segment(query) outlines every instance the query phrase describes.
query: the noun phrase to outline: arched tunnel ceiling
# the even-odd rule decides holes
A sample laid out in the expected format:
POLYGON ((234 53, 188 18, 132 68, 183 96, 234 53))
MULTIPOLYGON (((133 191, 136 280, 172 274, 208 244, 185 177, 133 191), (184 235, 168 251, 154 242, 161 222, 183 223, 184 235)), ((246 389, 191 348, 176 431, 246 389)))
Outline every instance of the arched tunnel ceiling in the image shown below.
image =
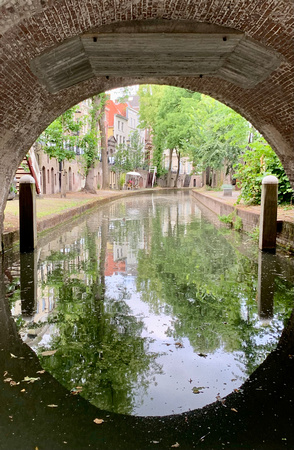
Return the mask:
POLYGON ((95 77, 108 77, 185 76, 190 77, 201 76, 216 76, 246 89, 255 87, 259 83, 265 80, 281 63, 281 58, 278 54, 247 37, 243 33, 223 27, 204 24, 189 24, 185 23, 185 27, 169 23, 158 28, 158 23, 154 26, 152 21, 148 24, 132 23, 114 27, 102 27, 91 32, 68 40, 35 58, 31 62, 31 68, 41 84, 44 84, 51 93, 56 93, 61 90, 95 77))

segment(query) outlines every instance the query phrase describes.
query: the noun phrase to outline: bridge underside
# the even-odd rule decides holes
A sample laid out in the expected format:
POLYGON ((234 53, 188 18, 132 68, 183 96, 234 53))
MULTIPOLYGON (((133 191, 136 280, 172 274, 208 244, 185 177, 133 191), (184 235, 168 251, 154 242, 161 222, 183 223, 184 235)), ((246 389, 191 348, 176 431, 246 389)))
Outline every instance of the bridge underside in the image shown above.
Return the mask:
POLYGON ((279 54, 250 39, 243 33, 224 27, 213 25, 187 22, 183 23, 173 22, 152 21, 148 22, 131 22, 98 28, 89 33, 75 37, 64 42, 57 47, 35 58, 31 63, 31 67, 40 82, 44 84, 50 92, 55 93, 79 83, 97 77, 194 77, 218 77, 243 88, 250 89, 267 79, 273 71, 277 69, 282 59, 279 54))

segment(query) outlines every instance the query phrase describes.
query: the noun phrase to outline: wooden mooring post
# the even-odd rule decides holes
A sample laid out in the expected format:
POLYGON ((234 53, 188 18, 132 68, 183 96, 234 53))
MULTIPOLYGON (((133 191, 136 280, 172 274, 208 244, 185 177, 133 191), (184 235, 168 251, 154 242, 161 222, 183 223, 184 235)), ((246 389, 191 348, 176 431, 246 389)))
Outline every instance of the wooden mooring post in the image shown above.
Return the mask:
POLYGON ((37 233, 36 210, 36 196, 35 181, 33 177, 29 175, 25 175, 20 179, 19 184, 19 223, 20 245, 20 252, 23 253, 32 252, 37 244, 37 233))
POLYGON ((274 176, 270 175, 265 177, 262 181, 262 187, 261 206, 260 219, 259 248, 261 250, 270 251, 274 251, 276 247, 277 221, 277 214, 278 192, 278 179, 274 176))

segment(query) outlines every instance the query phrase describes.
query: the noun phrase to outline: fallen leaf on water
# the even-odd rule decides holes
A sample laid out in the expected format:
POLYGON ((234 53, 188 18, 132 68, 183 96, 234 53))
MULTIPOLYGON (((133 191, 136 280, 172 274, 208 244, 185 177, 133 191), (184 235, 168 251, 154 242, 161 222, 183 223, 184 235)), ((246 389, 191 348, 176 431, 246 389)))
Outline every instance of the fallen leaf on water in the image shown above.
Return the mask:
POLYGON ((8 371, 5 371, 3 375, 5 377, 8 373, 8 371))
POLYGON ((181 445, 177 442, 170 447, 175 448, 181 447, 179 446, 181 445))
POLYGON ((80 393, 81 392, 83 388, 79 386, 71 389, 71 393, 72 395, 76 395, 80 393))
POLYGON ((54 404, 50 404, 46 406, 53 408, 57 407, 59 406, 54 404))
POLYGON ((178 342, 177 343, 176 341, 175 346, 179 348, 183 348, 184 346, 182 343, 178 342))
POLYGON ((56 350, 48 350, 50 351, 45 351, 41 353, 41 356, 49 356, 53 355, 58 351, 56 350))
POLYGON ((232 411, 237 413, 238 412, 235 408, 231 408, 231 412, 232 411))
POLYGON ((151 441, 151 443, 155 444, 159 444, 159 441, 151 441))
POLYGON ((12 378, 8 378, 4 379, 4 382, 8 382, 12 381, 12 378))
POLYGON ((25 392, 26 390, 27 389, 23 389, 19 392, 25 392))
POLYGON ((192 390, 194 394, 198 394, 202 392, 201 390, 205 388, 203 387, 195 387, 195 385, 192 389, 192 390))
POLYGON ((35 377, 37 378, 31 377, 26 376, 23 381, 30 383, 34 383, 35 381, 40 380, 40 377, 35 377))
POLYGON ((206 358, 207 356, 207 354, 202 353, 198 353, 198 356, 206 358))
POLYGON ((41 371, 37 371, 36 373, 41 374, 45 373, 45 370, 39 370, 41 371))
POLYGON ((16 358, 18 357, 13 354, 11 353, 10 352, 11 358, 16 358))
POLYGON ((104 421, 105 420, 101 419, 96 418, 95 420, 94 418, 94 423, 98 424, 102 424, 104 421))
POLYGON ((13 386, 19 385, 20 383, 21 382, 16 382, 12 380, 11 382, 10 380, 10 385, 13 386))

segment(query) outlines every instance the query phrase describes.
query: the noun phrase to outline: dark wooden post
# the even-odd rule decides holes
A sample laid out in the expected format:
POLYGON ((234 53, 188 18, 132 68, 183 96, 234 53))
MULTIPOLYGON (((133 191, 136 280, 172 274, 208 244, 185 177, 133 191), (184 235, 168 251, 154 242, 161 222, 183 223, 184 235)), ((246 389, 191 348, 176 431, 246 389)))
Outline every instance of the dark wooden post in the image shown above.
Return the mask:
POLYGON ((20 243, 20 252, 24 253, 33 251, 36 246, 37 242, 37 234, 36 211, 36 198, 35 181, 33 177, 29 175, 25 175, 20 179, 19 186, 19 221, 20 243))
POLYGON ((277 221, 277 212, 278 190, 278 180, 275 176, 269 175, 264 178, 262 182, 262 191, 261 204, 260 221, 259 248, 262 250, 274 250, 276 247, 277 221))

